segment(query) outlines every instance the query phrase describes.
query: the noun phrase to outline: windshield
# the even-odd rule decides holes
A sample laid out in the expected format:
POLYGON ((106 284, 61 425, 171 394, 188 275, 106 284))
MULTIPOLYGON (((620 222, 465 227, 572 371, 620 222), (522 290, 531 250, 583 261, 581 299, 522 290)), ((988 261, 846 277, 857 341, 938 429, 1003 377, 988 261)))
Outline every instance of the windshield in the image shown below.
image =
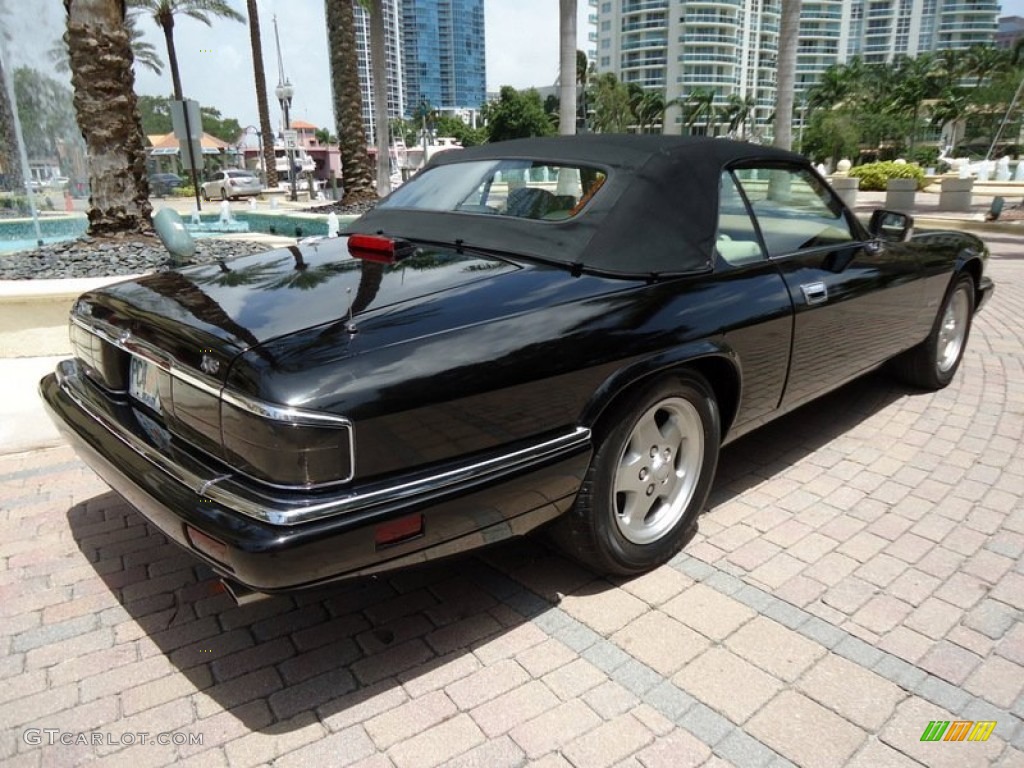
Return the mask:
POLYGON ((519 218, 549 221, 567 220, 583 209, 605 180, 606 172, 592 167, 557 164, 527 160, 505 160, 461 162, 427 168, 397 190, 377 207, 430 211, 501 215, 519 218))

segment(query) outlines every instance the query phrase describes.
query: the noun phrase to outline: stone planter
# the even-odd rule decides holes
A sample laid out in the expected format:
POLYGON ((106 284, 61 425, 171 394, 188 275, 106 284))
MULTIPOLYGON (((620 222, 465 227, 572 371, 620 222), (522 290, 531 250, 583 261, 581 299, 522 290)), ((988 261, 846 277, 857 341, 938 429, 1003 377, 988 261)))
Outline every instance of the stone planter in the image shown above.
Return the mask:
POLYGON ((909 212, 913 209, 918 185, 917 180, 912 178, 894 178, 887 181, 885 208, 889 210, 909 212))
POLYGON ((855 208, 859 183, 859 178, 844 176, 833 176, 829 182, 838 195, 850 210, 855 208))
POLYGON ((938 210, 964 212, 970 211, 972 199, 972 191, 974 183, 974 178, 947 177, 942 179, 938 210))

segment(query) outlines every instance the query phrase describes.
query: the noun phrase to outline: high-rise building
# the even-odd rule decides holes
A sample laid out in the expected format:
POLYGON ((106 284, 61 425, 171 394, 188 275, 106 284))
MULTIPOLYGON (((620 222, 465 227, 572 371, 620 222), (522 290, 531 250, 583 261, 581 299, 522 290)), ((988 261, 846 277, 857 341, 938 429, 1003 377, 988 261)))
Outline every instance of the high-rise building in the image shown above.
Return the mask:
MULTIPOLYGON (((724 103, 732 96, 748 100, 752 107, 749 122, 744 131, 747 135, 765 126, 773 108, 775 92, 775 65, 778 43, 780 0, 599 0, 597 72, 613 71, 624 82, 664 91, 668 101, 683 95, 714 91, 715 103, 724 103)), ((666 133, 682 133, 685 110, 677 106, 668 109, 666 133)), ((691 126, 695 132, 709 131, 706 115, 691 126)))
POLYGON ((401 0, 403 23, 403 46, 406 110, 407 115, 414 115, 424 104, 434 110, 456 112, 479 109, 486 99, 486 84, 483 0, 401 0))
MULTIPOLYGON (((486 98, 486 84, 483 0, 383 0, 386 35, 389 119, 415 116, 424 103, 430 110, 463 115, 479 110, 486 98)), ((352 0, 355 12, 360 87, 362 93, 364 125, 369 142, 375 142, 375 128, 369 17, 357 0, 352 0)))
MULTIPOLYGON (((599 0, 597 72, 614 72, 622 81, 664 91, 667 101, 713 89, 716 106, 737 98, 752 108, 737 132, 754 137, 768 129, 775 102, 775 74, 779 37, 780 0, 599 0)), ((889 61, 900 55, 915 56, 926 51, 966 48, 976 44, 992 44, 996 35, 999 6, 995 0, 802 0, 796 76, 797 103, 827 68, 859 56, 866 61, 889 61)), ((666 113, 666 132, 681 132, 685 111, 677 106, 666 113)), ((700 119, 692 126, 696 132, 720 130, 707 119, 700 119)))
MULTIPOLYGON (((399 119, 406 115, 405 88, 402 61, 402 25, 401 0, 383 0, 382 4, 385 23, 385 39, 387 58, 388 119, 399 119)), ((362 96, 364 129, 368 140, 372 145, 376 140, 376 132, 373 91, 369 16, 359 1, 354 3, 360 86, 362 96)))

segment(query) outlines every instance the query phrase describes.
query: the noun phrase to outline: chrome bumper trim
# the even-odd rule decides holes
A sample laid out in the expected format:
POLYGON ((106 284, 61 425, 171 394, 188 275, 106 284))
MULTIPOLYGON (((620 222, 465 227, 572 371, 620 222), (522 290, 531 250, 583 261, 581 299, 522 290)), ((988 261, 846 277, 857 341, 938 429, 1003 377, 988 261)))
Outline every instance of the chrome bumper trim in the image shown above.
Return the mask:
POLYGON ((64 360, 57 367, 57 380, 61 393, 126 447, 198 495, 260 522, 282 526, 298 525, 387 504, 421 499, 426 500, 457 489, 461 486, 472 487, 549 460, 589 447, 591 431, 584 427, 577 427, 562 435, 513 451, 449 469, 411 476, 399 483, 379 483, 365 489, 340 491, 319 501, 274 495, 246 483, 243 475, 223 473, 191 456, 167 456, 139 436, 125 429, 96 395, 90 392, 85 377, 74 360, 64 360))

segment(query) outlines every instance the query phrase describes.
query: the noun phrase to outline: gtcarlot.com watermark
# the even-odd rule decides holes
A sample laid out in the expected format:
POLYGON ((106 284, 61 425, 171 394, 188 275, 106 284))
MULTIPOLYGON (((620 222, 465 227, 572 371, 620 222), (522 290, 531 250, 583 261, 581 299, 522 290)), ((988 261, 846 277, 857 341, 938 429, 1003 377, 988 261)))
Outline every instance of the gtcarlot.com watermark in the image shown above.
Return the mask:
POLYGON ((184 731, 161 732, 155 733, 142 731, 117 733, 106 731, 67 731, 49 728, 27 728, 22 735, 23 741, 30 746, 76 746, 80 745, 89 746, 175 745, 186 745, 199 746, 203 745, 203 734, 184 731))

